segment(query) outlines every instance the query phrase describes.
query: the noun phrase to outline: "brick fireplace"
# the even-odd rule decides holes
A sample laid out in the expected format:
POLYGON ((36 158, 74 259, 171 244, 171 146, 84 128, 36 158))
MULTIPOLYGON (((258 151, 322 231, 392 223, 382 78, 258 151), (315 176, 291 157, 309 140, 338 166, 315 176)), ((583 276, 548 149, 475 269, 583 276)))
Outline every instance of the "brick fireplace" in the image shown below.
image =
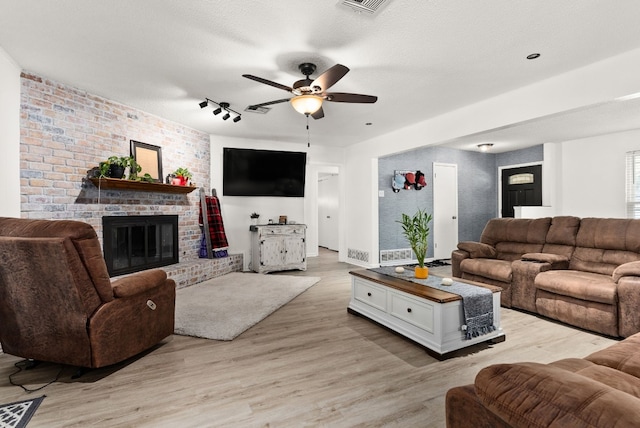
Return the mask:
MULTIPOLYGON (((172 194, 132 190, 98 189, 87 177, 87 172, 111 156, 128 156, 130 152, 130 139, 162 147, 163 172, 168 173, 180 167, 187 167, 193 174, 193 181, 210 193, 210 139, 208 134, 198 131, 64 84, 24 71, 21 76, 21 212, 23 218, 68 219, 84 221, 93 226, 102 243, 103 239, 102 219, 106 216, 172 215, 177 217, 179 226, 178 245, 180 264, 171 269, 166 269, 170 275, 184 275, 183 285, 209 275, 201 265, 206 262, 198 257, 201 233, 198 223, 199 190, 186 194, 172 194)), ((237 257, 219 261, 222 265, 212 269, 221 271, 242 270, 242 255, 238 266, 237 257)), ((200 110, 194 107, 194 115, 200 110)))

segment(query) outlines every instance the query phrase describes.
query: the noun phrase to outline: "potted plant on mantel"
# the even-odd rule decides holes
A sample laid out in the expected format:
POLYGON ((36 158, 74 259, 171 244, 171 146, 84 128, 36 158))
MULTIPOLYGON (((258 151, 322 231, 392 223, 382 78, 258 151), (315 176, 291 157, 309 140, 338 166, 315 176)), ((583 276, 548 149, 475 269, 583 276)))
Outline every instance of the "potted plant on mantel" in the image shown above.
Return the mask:
POLYGON ((397 222, 401 224, 403 229, 403 234, 408 240, 413 251, 416 256, 418 264, 414 272, 416 278, 424 279, 428 277, 428 269, 424 263, 428 248, 428 238, 430 231, 428 224, 432 221, 432 216, 424 210, 420 209, 412 216, 402 213, 402 220, 397 222))
POLYGON ((174 177, 172 181, 172 184, 184 186, 186 186, 188 181, 192 178, 192 175, 190 171, 186 168, 180 167, 175 170, 172 174, 174 177))

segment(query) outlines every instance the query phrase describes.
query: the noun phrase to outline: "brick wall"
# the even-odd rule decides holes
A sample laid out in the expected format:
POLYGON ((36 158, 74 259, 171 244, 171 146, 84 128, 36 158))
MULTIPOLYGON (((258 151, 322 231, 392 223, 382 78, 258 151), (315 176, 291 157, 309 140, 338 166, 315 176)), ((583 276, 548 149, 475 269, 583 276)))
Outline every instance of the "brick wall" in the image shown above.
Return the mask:
POLYGON ((62 219, 80 220, 92 225, 102 241, 102 215, 135 215, 178 214, 180 234, 180 262, 198 259, 200 231, 198 224, 199 190, 186 195, 128 191, 98 190, 86 177, 88 171, 110 156, 128 156, 130 152, 130 139, 162 147, 163 171, 164 176, 179 167, 187 167, 193 174, 193 182, 209 191, 209 175, 210 147, 208 134, 198 131, 61 83, 23 71, 21 78, 21 193, 21 210, 23 218, 62 219))

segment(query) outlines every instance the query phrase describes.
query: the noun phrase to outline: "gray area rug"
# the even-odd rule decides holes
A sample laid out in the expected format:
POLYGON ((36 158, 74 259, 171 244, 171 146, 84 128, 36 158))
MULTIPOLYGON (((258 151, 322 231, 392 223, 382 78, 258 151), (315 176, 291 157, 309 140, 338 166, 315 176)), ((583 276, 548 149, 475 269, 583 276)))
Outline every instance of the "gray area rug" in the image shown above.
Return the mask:
POLYGON ((268 275, 253 273, 232 272, 223 276, 177 290, 175 316, 175 334, 218 340, 231 340, 275 311, 318 282, 321 278, 286 275, 268 275))
POLYGON ((0 428, 22 428, 26 427, 31 418, 45 397, 45 395, 37 398, 0 405, 0 428))

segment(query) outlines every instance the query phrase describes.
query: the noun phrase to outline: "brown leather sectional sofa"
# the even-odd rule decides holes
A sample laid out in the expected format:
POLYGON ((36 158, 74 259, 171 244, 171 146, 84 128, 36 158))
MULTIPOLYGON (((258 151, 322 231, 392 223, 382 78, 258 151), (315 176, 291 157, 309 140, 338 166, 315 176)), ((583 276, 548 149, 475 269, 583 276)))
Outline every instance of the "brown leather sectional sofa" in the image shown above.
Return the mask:
POLYGON ((450 389, 446 396, 446 423, 448 428, 557 427, 569 428, 576 427, 640 427, 640 334, 636 334, 605 349, 594 353, 582 359, 574 358, 560 360, 549 364, 528 363, 496 364, 480 370, 473 384, 450 389))
POLYGON ((569 216, 534 219, 493 219, 488 222, 478 242, 461 242, 452 254, 452 270, 453 276, 503 287, 501 304, 506 307, 526 310, 582 328, 614 337, 628 337, 640 331, 640 228, 640 220, 627 219, 581 218, 569 216))

